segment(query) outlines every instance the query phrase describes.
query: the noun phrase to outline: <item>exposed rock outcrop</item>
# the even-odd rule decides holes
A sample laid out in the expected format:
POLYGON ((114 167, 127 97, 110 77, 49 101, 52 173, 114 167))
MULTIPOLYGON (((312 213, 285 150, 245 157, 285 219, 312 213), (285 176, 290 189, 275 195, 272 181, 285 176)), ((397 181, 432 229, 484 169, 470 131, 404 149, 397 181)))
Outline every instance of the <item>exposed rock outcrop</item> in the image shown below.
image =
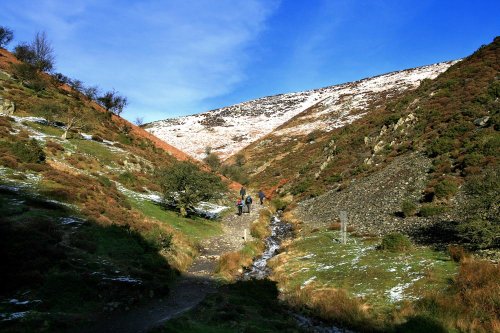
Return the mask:
POLYGON ((350 218, 350 223, 358 232, 381 235, 393 231, 401 231, 409 233, 427 224, 433 223, 429 219, 414 217, 403 218, 399 215, 403 201, 407 200, 418 203, 427 180, 427 171, 431 166, 431 160, 422 155, 414 153, 396 158, 383 169, 372 174, 365 178, 351 182, 348 187, 341 191, 330 191, 316 198, 310 199, 299 203, 296 214, 305 224, 314 227, 326 227, 337 220, 340 211, 346 211, 350 218))
POLYGON ((0 114, 5 115, 13 115, 15 111, 16 107, 15 108, 15 103, 11 101, 0 96, 0 114))

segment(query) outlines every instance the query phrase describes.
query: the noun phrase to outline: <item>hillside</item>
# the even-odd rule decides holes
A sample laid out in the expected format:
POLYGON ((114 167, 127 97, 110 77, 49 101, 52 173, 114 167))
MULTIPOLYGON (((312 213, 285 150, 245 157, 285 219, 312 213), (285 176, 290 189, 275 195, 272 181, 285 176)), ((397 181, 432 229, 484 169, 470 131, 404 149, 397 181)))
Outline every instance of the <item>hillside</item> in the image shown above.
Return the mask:
MULTIPOLYGON (((500 265, 499 176, 500 38, 496 38, 490 45, 482 46, 472 55, 456 63, 432 79, 424 79, 417 88, 365 99, 362 109, 353 108, 342 114, 342 103, 336 106, 328 99, 309 104, 306 109, 289 118, 266 135, 247 146, 225 161, 222 170, 229 164, 249 176, 249 185, 266 190, 271 207, 285 211, 279 218, 293 226, 294 236, 285 240, 270 262, 273 293, 292 310, 292 315, 307 331, 336 332, 345 328, 360 332, 497 332, 499 327, 500 265), (344 239, 341 231, 341 211, 347 216, 347 234, 344 239)), ((255 313, 246 295, 258 293, 236 283, 181 317, 172 321, 158 332, 181 331, 186 328, 195 331, 223 330, 228 327, 218 318, 230 318, 232 327, 253 330, 252 320, 266 311, 255 313)), ((191 116, 189 125, 194 127, 196 116, 191 116)), ((278 324, 288 328, 286 320, 278 324)), ((232 263, 233 272, 239 267, 232 263)))
MULTIPOLYGON (((480 241, 474 230, 482 223, 494 235, 483 244, 469 244, 473 247, 486 248, 499 246, 497 200, 499 141, 498 127, 499 41, 498 37, 494 42, 453 66, 434 80, 425 80, 416 91, 407 92, 383 104, 373 105, 366 116, 345 127, 326 132, 318 131, 288 140, 280 140, 280 133, 291 126, 296 127, 292 121, 242 151, 247 161, 246 168, 253 182, 259 186, 269 188, 281 187, 277 191, 283 195, 289 193, 300 203, 300 211, 304 221, 322 221, 326 224, 336 219, 340 210, 346 210, 352 215, 354 224, 366 232, 377 234, 397 230, 417 229, 421 231, 426 225, 446 221, 451 229, 456 230, 456 224, 464 223, 460 233, 463 242, 480 241), (408 212, 402 212, 405 205, 413 208, 408 212), (481 201, 480 207, 470 204, 481 201)), ((296 120, 305 125, 308 121, 298 116, 296 120)), ((450 231, 443 232, 451 237, 450 231)))
POLYGON ((345 125, 361 117, 374 105, 383 104, 385 100, 399 95, 405 91, 416 88, 422 80, 434 78, 455 62, 446 62, 387 74, 354 82, 307 91, 270 96, 194 115, 158 121, 143 125, 146 130, 199 160, 204 157, 205 148, 209 147, 223 159, 229 157, 249 144, 257 142, 266 135, 272 132, 276 135, 288 137, 296 135, 305 135, 315 130, 328 131, 345 125), (296 120, 280 131, 273 131, 292 119, 296 120))
MULTIPOLYGON (((73 331, 75 327, 99 314, 131 308, 153 297, 164 297, 180 272, 186 269, 198 254, 198 242, 221 233, 221 223, 208 220, 194 214, 185 218, 167 208, 162 198, 158 170, 177 164, 179 160, 196 162, 185 154, 104 108, 50 75, 39 72, 28 78, 18 71, 21 64, 7 50, 0 49, 0 241, 2 257, 0 265, 0 330, 8 332, 57 331, 73 331)), ((219 213, 226 208, 223 201, 215 203, 204 203, 196 208, 200 214, 219 213)))

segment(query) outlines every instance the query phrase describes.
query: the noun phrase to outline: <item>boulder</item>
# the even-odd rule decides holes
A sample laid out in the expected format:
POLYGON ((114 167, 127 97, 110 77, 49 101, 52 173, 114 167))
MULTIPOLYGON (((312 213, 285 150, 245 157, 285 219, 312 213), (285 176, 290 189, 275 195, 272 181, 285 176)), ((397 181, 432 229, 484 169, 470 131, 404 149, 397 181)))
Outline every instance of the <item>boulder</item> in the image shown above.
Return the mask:
POLYGON ((484 116, 486 117, 479 118, 474 120, 474 124, 477 126, 482 127, 486 126, 490 118, 489 116, 484 116))
POLYGON ((13 115, 15 111, 15 103, 7 99, 0 97, 0 114, 7 115, 13 115))

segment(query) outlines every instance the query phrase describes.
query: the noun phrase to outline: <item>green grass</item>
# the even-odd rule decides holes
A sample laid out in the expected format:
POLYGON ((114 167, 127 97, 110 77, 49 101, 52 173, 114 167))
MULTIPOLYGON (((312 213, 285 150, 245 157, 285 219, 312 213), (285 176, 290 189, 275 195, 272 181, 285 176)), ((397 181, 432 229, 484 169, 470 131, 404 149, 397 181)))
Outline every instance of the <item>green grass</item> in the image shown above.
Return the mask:
POLYGON ((217 221, 204 219, 199 217, 185 218, 181 217, 177 212, 167 210, 154 202, 141 200, 129 196, 128 197, 132 207, 140 211, 146 216, 153 218, 170 225, 181 232, 192 238, 199 240, 211 237, 220 234, 222 231, 220 223, 217 221))
POLYGON ((80 153, 88 154, 95 158, 101 163, 107 165, 115 164, 115 163, 123 158, 122 154, 112 151, 107 147, 101 143, 95 141, 87 140, 73 139, 68 140, 76 146, 76 151, 80 153))
POLYGON ((47 135, 56 137, 60 138, 63 133, 63 130, 59 129, 59 128, 47 125, 31 122, 26 122, 25 125, 42 133, 47 135))
POLYGON ((348 243, 344 245, 333 241, 340 238, 340 233, 333 231, 315 233, 295 242, 288 250, 294 252, 282 268, 287 277, 288 290, 313 282, 321 286, 346 289, 351 296, 362 298, 375 309, 389 309, 400 300, 405 299, 411 300, 421 297, 425 291, 435 290, 446 286, 448 278, 457 271, 456 264, 444 253, 432 251, 430 248, 416 247, 411 251, 406 253, 394 253, 377 249, 379 241, 350 238, 348 243))

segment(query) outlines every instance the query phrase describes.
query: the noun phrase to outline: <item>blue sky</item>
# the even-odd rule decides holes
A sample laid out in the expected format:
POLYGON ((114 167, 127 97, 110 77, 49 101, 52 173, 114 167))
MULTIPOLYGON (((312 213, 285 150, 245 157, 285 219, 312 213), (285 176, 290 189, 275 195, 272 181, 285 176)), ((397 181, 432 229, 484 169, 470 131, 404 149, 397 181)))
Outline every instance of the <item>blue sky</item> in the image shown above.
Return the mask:
POLYGON ((115 89, 128 98, 129 104, 122 116, 131 120, 140 117, 150 121, 205 111, 268 95, 311 89, 352 81, 388 72, 464 57, 475 51, 480 45, 490 43, 500 32, 500 1, 393 0, 130 0, 0 0, 0 24, 14 29, 15 39, 10 48, 18 42, 32 40, 37 31, 45 31, 56 52, 56 71, 83 81, 87 85, 98 85, 104 90, 115 89))

